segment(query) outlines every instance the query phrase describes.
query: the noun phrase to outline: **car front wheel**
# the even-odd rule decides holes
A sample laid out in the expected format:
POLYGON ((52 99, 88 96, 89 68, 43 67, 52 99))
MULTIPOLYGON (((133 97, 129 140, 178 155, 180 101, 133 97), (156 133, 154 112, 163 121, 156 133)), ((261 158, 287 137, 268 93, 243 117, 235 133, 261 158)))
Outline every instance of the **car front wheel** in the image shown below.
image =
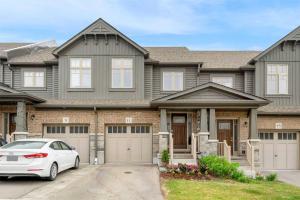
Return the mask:
POLYGON ((56 163, 53 163, 51 166, 50 170, 50 174, 49 175, 48 180, 52 181, 56 179, 58 172, 58 167, 56 163))
POLYGON ((80 160, 78 156, 77 156, 75 160, 74 166, 73 169, 78 169, 79 168, 80 160))

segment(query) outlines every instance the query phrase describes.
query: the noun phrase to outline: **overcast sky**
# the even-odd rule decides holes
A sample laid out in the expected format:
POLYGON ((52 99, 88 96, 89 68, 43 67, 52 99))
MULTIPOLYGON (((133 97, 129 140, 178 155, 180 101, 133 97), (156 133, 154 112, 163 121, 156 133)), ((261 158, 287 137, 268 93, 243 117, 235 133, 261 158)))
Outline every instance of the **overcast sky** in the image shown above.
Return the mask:
POLYGON ((59 45, 80 31, 98 18, 102 18, 142 46, 186 46, 192 49, 207 50, 261 50, 271 45, 293 29, 300 25, 300 0, 294 0, 181 0, 0 0, 1 5, 0 20, 0 42, 28 42, 55 39, 59 45))

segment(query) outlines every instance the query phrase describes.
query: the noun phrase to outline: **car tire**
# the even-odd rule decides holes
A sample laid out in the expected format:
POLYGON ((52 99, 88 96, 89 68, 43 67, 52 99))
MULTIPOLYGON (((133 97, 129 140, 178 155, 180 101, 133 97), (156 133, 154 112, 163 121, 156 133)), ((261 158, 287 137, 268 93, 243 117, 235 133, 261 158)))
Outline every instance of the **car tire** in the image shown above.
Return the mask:
POLYGON ((74 166, 73 169, 78 169, 79 168, 80 160, 78 156, 77 156, 75 160, 74 166))
POLYGON ((9 178, 6 176, 1 176, 0 179, 0 181, 5 181, 9 178))
POLYGON ((50 168, 50 170, 49 177, 47 179, 50 181, 52 181, 56 179, 58 172, 58 167, 56 163, 53 163, 50 168))

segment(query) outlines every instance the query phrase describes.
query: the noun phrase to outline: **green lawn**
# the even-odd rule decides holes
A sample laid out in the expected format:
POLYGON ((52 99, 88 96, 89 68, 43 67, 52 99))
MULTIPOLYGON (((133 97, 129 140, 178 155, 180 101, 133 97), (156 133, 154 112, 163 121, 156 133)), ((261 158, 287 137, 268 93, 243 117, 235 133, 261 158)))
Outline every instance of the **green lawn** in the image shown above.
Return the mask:
POLYGON ((270 200, 281 199, 295 199, 300 200, 300 188, 279 182, 255 181, 248 183, 242 183, 229 180, 198 181, 186 180, 172 179, 170 180, 165 180, 163 184, 165 189, 167 190, 167 194, 168 200, 196 200, 205 199, 203 200, 212 199, 222 199, 231 200, 235 199, 238 200, 243 199, 241 200, 266 199, 270 200))

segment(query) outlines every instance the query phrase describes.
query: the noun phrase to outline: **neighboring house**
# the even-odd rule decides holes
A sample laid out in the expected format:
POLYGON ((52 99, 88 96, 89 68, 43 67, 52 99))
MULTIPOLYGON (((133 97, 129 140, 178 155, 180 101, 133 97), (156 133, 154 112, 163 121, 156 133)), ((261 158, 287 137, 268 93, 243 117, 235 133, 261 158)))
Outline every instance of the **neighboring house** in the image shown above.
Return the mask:
POLYGON ((63 139, 76 147, 80 154, 82 162, 99 163, 157 163, 160 152, 166 149, 170 151, 172 163, 185 162, 194 164, 197 154, 216 154, 235 159, 244 159, 250 166, 268 169, 299 169, 300 93, 300 46, 297 42, 300 38, 300 28, 296 29, 278 42, 263 52, 251 51, 192 51, 184 47, 141 47, 103 20, 99 19, 59 47, 54 47, 53 41, 31 44, 8 44, 0 43, 0 103, 0 132, 5 140, 13 140, 12 134, 20 138, 28 133, 28 137, 46 137, 63 139))

